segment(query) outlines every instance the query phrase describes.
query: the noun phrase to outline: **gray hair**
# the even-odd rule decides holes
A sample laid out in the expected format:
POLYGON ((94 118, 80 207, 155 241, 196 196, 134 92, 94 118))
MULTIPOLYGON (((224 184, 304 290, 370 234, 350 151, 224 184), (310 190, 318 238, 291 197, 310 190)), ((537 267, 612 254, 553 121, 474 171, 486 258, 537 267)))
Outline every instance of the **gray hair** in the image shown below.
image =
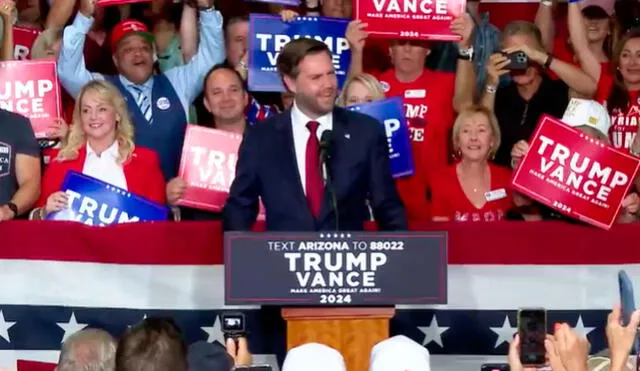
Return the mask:
POLYGON ((77 332, 72 335, 63 343, 57 367, 57 371, 113 371, 115 366, 116 341, 110 334, 103 330, 88 328, 77 332))

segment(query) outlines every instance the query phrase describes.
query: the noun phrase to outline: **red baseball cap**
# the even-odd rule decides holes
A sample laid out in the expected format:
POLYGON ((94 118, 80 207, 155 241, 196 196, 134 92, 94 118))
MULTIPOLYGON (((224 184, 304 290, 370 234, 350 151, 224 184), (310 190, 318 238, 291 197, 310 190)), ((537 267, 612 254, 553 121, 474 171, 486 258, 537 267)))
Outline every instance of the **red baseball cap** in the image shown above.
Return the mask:
POLYGON ((149 30, 147 26, 143 23, 139 21, 131 19, 127 19, 117 24, 113 29, 111 33, 111 44, 110 44, 112 52, 115 52, 117 44, 123 39, 129 35, 136 34, 143 37, 147 39, 151 42, 153 42, 154 38, 153 34, 149 30))

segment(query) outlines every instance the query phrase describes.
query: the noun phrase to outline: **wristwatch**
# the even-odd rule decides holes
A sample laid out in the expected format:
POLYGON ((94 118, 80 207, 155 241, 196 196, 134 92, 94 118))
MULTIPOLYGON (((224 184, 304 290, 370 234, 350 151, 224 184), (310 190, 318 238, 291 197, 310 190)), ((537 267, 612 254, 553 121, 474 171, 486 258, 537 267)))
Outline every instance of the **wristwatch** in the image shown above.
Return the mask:
POLYGON ((468 47, 470 48, 459 48, 458 59, 466 60, 469 61, 473 61, 474 51, 473 47, 468 47))
POLYGON ((18 208, 16 204, 12 202, 8 202, 6 205, 14 214, 13 218, 17 217, 18 215, 18 208))

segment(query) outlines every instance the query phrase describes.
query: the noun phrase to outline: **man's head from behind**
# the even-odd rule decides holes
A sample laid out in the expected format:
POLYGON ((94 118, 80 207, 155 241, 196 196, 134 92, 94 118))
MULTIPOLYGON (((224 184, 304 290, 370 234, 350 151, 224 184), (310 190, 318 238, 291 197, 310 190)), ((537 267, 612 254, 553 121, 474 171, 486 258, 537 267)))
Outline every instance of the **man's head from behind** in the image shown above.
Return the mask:
POLYGON ((281 50, 277 60, 277 68, 281 75, 286 88, 294 94, 296 104, 302 111, 313 119, 328 113, 333 109, 337 93, 337 79, 330 50, 323 42, 307 38, 301 38, 290 42, 281 50))
POLYGON ((116 341, 110 334, 102 330, 89 328, 77 332, 72 335, 63 343, 56 371, 79 371, 83 370, 104 371, 113 371, 115 366, 116 341))
POLYGON ((151 76, 153 72, 153 57, 154 53, 153 42, 153 36, 149 31, 146 25, 136 20, 128 19, 121 22, 113 28, 111 35, 111 47, 113 54, 113 61, 120 74, 130 81, 136 84, 141 84, 147 81, 151 76))
POLYGON ((171 319, 157 318, 147 318, 139 324, 128 329, 119 341, 116 356, 116 370, 121 371, 187 371, 186 347, 180 330, 171 319))

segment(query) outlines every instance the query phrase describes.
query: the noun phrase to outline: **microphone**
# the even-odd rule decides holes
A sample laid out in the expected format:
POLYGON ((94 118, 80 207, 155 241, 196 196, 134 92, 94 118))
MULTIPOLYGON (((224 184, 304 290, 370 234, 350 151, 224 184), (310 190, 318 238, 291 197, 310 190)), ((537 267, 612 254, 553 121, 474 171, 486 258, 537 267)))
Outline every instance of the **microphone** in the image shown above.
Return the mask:
POLYGON ((323 181, 326 185, 330 183, 330 177, 329 170, 331 158, 332 134, 332 130, 326 130, 322 133, 320 141, 319 151, 322 170, 323 181))
POLYGON ((335 216, 335 230, 339 231, 339 215, 336 191, 333 186, 331 174, 330 170, 332 157, 332 130, 326 130, 321 134, 320 147, 320 158, 322 170, 323 181, 327 190, 331 197, 332 206, 335 216))

